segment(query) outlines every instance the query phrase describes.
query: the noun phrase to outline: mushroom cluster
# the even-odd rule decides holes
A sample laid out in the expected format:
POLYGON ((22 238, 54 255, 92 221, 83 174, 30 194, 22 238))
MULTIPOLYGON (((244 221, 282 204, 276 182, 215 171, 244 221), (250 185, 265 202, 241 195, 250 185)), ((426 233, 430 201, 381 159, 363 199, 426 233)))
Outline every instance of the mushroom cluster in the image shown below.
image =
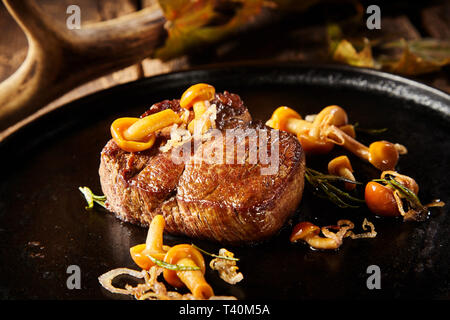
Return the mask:
POLYGON ((368 147, 359 142, 355 138, 355 131, 353 126, 348 123, 348 117, 346 111, 342 108, 335 105, 324 107, 314 118, 313 121, 306 121, 294 110, 286 106, 279 107, 273 112, 272 116, 266 123, 266 125, 275 129, 286 131, 295 134, 300 142, 305 152, 311 154, 323 154, 328 153, 333 149, 334 145, 338 145, 344 148, 363 160, 367 161, 380 170, 394 170, 399 159, 399 155, 405 153, 407 149, 400 145, 383 140, 374 142, 368 147))
POLYGON ((205 270, 205 262, 202 254, 190 244, 181 244, 170 247, 163 245, 163 234, 165 225, 165 221, 162 215, 156 215, 151 222, 145 244, 140 244, 130 248, 130 254, 135 263, 144 270, 148 270, 153 266, 159 263, 166 267, 163 272, 164 279, 171 285, 176 288, 187 287, 197 299, 207 299, 214 295, 213 289, 206 281, 204 277, 205 270), (169 266, 179 266, 170 268, 169 266))
MULTIPOLYGON (((338 105, 332 105, 324 108, 316 115, 308 116, 304 119, 293 109, 286 106, 280 106, 273 113, 266 125, 275 129, 286 131, 296 135, 306 154, 327 154, 337 145, 352 153, 359 158, 371 164, 381 172, 381 178, 372 180, 365 185, 365 202, 369 210, 376 215, 392 217, 403 216, 404 220, 422 220, 428 215, 428 207, 445 205, 440 200, 426 206, 422 205, 417 197, 419 186, 413 178, 399 174, 395 169, 400 156, 407 153, 407 149, 403 145, 383 140, 372 142, 368 147, 356 140, 355 127, 349 123, 346 111, 338 105)), ((351 191, 355 189, 357 184, 349 158, 345 154, 332 159, 328 164, 329 177, 309 168, 313 175, 304 175, 315 189, 319 185, 331 201, 341 207, 357 207, 346 203, 345 200, 359 200, 329 184, 333 180, 342 180, 346 191, 351 191), (346 199, 340 199, 338 195, 343 195, 346 199)), ((334 228, 337 232, 331 232, 329 227, 320 228, 309 222, 301 222, 295 226, 291 236, 291 243, 301 240, 307 243, 312 247, 318 249, 337 249, 341 244, 343 238, 349 235, 349 230, 354 226, 347 225, 343 219, 334 228)))
POLYGON ((110 130, 113 139, 120 148, 128 152, 137 152, 149 149, 154 145, 157 134, 163 129, 169 127, 182 124, 187 125, 189 132, 193 133, 195 127, 200 134, 204 133, 214 125, 207 116, 207 111, 210 106, 210 101, 214 99, 215 95, 215 88, 209 84, 199 83, 188 88, 182 95, 180 102, 180 107, 189 113, 189 109, 193 109, 194 115, 194 119, 188 123, 189 117, 181 116, 171 109, 167 109, 141 118, 128 117, 118 118, 111 125, 110 130))

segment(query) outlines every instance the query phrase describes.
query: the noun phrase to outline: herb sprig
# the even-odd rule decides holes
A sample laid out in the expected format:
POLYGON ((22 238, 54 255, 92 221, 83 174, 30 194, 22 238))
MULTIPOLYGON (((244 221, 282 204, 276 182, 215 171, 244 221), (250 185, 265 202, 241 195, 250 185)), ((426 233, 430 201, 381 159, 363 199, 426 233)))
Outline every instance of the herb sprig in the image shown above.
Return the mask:
POLYGON ((398 190, 406 199, 406 200, 412 204, 416 207, 423 207, 423 206, 420 201, 416 194, 408 188, 404 186, 393 178, 392 176, 388 175, 387 175, 385 179, 377 179, 371 180, 375 182, 380 182, 391 186, 394 190, 398 190))
POLYGON ((386 175, 385 178, 372 180, 372 181, 384 184, 392 188, 394 192, 398 192, 401 196, 401 198, 406 201, 398 204, 402 207, 401 210, 404 220, 408 220, 421 221, 425 220, 429 213, 428 206, 424 206, 421 202, 418 197, 413 191, 406 187, 396 180, 394 176, 386 175), (403 206, 406 204, 405 209, 403 206))
POLYGON ((318 197, 327 199, 341 208, 359 208, 361 203, 365 202, 364 200, 357 198, 342 190, 332 184, 332 183, 337 182, 345 182, 355 184, 362 184, 359 182, 353 181, 345 178, 333 175, 328 175, 312 169, 310 168, 306 168, 305 173, 305 178, 313 188, 313 193, 318 197))
POLYGON ((150 255, 146 255, 150 260, 158 266, 167 269, 177 271, 195 271, 200 270, 200 267, 188 266, 173 264, 171 264, 161 260, 155 258, 150 255))
POLYGON ((92 192, 90 188, 86 187, 79 187, 80 192, 83 194, 88 204, 89 205, 84 208, 88 209, 92 209, 94 205, 94 203, 96 203, 106 209, 106 205, 105 204, 106 200, 106 196, 102 196, 96 195, 92 192))
POLYGON ((226 256, 218 255, 210 253, 200 248, 199 247, 192 243, 191 245, 198 250, 205 254, 215 258, 225 259, 226 260, 239 261, 239 258, 230 257, 226 256))

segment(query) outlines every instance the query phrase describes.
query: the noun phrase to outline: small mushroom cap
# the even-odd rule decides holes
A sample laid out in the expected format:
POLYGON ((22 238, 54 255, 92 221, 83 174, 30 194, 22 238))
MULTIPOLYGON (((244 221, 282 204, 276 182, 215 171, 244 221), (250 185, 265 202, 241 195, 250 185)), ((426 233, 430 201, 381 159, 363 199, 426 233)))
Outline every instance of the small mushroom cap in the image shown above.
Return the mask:
POLYGON ((113 139, 120 148, 125 151, 130 152, 136 152, 146 150, 152 147, 155 141, 156 137, 154 134, 147 136, 145 141, 136 141, 128 140, 123 136, 124 131, 139 120, 139 118, 132 118, 126 117, 117 119, 111 124, 110 131, 113 139))
MULTIPOLYGON (((204 274, 206 269, 204 259, 201 253, 191 245, 187 244, 180 244, 174 246, 169 249, 164 258, 164 262, 172 264, 177 264, 178 261, 185 258, 191 258, 200 269, 200 271, 204 274)), ((177 275, 177 271, 173 270, 165 269, 163 273, 164 279, 171 285, 175 287, 183 287, 184 283, 179 279, 177 275)))
POLYGON ((321 123, 325 121, 326 121, 326 125, 333 125, 337 126, 337 127, 346 125, 348 122, 348 117, 346 112, 342 107, 335 105, 330 105, 321 110, 314 120, 314 123, 321 123))
POLYGON ((397 148, 394 144, 387 141, 378 141, 372 143, 369 147, 369 162, 373 165, 380 170, 384 171, 389 170, 393 170, 398 162, 399 156, 397 148))
POLYGON ((317 226, 311 223, 306 221, 307 222, 301 222, 294 226, 293 230, 291 234, 290 239, 291 242, 295 242, 299 240, 304 240, 309 236, 320 233, 320 227, 317 226))
POLYGON ((328 170, 329 174, 334 175, 340 175, 339 173, 340 169, 345 168, 353 172, 353 170, 349 159, 347 156, 343 155, 344 156, 339 156, 331 160, 328 164, 328 170))
POLYGON ((279 106, 273 113, 270 119, 266 124, 274 129, 285 131, 287 131, 287 127, 286 124, 289 119, 302 119, 301 115, 291 108, 290 108, 286 106, 279 106))
POLYGON ((148 270, 155 264, 146 256, 149 255, 159 260, 163 260, 166 254, 166 252, 150 252, 146 250, 146 244, 139 244, 130 248, 130 254, 134 262, 141 268, 147 270, 148 270))
POLYGON ((392 217, 401 215, 398 209, 396 201, 394 197, 393 190, 379 183, 372 181, 367 183, 365 190, 365 198, 366 204, 370 211, 375 214, 379 216, 387 216, 392 217))
POLYGON ((185 109, 190 109, 194 103, 207 100, 208 101, 214 99, 215 95, 215 88, 211 85, 203 83, 200 83, 193 85, 186 90, 183 94, 180 100, 180 106, 185 109))

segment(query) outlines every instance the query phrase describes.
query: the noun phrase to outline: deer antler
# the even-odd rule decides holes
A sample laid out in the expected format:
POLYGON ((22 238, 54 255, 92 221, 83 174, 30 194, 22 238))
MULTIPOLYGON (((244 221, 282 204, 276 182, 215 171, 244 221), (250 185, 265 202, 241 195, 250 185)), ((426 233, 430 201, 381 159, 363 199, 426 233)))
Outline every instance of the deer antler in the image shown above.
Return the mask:
POLYGON ((8 10, 26 34, 29 46, 27 57, 18 70, 7 79, 0 84, 0 131, 31 114, 48 103, 81 84, 138 62, 152 54, 155 48, 161 44, 165 32, 163 27, 165 20, 161 10, 150 7, 116 19, 84 26, 79 30, 69 30, 65 25, 57 24, 52 20, 31 0, 3 0, 8 10))

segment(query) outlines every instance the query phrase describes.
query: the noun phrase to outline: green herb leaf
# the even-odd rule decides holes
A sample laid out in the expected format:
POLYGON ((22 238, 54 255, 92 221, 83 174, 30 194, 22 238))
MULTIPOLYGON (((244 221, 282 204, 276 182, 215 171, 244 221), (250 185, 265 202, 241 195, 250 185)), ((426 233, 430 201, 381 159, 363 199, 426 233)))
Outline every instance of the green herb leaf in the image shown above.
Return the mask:
POLYGON ((361 199, 355 197, 333 185, 332 183, 337 182, 344 182, 356 184, 362 184, 359 182, 349 180, 342 177, 331 175, 324 174, 318 171, 306 167, 305 174, 306 181, 310 183, 313 188, 313 193, 317 196, 321 198, 327 199, 341 208, 356 208, 360 207, 360 203, 364 203, 365 201, 361 199))
POLYGON ((201 269, 199 267, 185 266, 181 265, 171 264, 155 258, 150 255, 146 255, 152 262, 161 267, 167 269, 177 271, 196 271, 201 269))
POLYGON ((192 246, 203 253, 213 257, 216 258, 224 259, 226 260, 239 261, 239 259, 237 258, 230 257, 218 255, 210 253, 200 248, 194 244, 191 244, 192 246))
POLYGON ((391 186, 394 189, 399 191, 406 199, 406 200, 412 204, 416 207, 423 207, 417 195, 408 188, 404 186, 392 177, 388 175, 387 174, 386 179, 375 179, 371 181, 384 183, 391 186))
POLYGON ((100 196, 93 194, 93 193, 90 188, 86 187, 79 187, 80 192, 83 194, 88 204, 89 205, 84 208, 88 209, 92 209, 94 205, 94 203, 96 203, 106 209, 106 205, 105 204, 106 200, 106 196, 100 196))

